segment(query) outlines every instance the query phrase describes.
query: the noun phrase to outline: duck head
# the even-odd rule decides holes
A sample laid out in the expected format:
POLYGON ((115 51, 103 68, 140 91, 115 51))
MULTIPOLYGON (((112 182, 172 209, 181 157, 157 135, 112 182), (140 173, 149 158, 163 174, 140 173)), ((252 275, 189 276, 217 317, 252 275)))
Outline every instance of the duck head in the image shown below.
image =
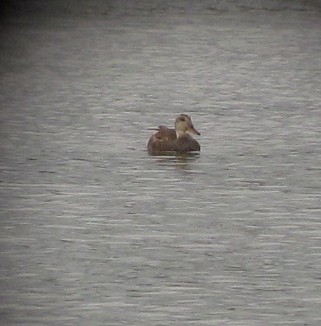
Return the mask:
POLYGON ((178 136, 187 132, 191 133, 192 134, 200 135, 200 134, 194 127, 191 119, 190 116, 189 116, 185 114, 182 114, 178 116, 175 121, 175 128, 177 136, 178 136))

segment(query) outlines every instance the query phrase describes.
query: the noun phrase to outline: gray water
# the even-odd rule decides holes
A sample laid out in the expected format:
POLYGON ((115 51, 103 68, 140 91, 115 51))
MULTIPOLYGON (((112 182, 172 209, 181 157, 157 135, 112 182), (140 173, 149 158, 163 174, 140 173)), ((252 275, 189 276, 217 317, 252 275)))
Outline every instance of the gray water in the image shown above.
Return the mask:
POLYGON ((190 1, 162 2, 157 1, 115 2, 95 1, 70 8, 64 1, 50 8, 41 3, 6 16, 1 35, 1 90, 0 259, 0 321, 2 325, 211 325, 321 325, 321 91, 321 12, 317 1, 246 1, 240 2, 190 1), (147 154, 146 144, 152 132, 149 128, 162 124, 171 125, 178 113, 191 114, 195 127, 203 134, 197 138, 202 147, 200 155, 183 157, 170 156, 152 157, 147 154))

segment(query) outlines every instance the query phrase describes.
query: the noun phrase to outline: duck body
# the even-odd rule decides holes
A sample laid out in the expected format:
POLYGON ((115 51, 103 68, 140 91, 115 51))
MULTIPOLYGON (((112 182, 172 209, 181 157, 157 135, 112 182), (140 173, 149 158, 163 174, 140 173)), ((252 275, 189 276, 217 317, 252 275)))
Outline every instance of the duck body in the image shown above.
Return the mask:
POLYGON ((176 118, 175 123, 175 130, 162 125, 158 127, 157 132, 151 136, 148 142, 147 147, 149 154, 156 155, 168 152, 176 152, 185 153, 195 151, 200 151, 200 145, 189 133, 200 135, 200 133, 195 129, 189 116, 185 114, 182 114, 176 118))

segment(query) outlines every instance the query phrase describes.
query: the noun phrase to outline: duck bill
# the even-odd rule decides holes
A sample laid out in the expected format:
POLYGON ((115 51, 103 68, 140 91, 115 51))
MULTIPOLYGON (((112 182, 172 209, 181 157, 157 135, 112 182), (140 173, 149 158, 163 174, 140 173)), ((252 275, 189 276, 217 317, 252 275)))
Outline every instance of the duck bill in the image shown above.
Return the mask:
POLYGON ((193 125, 191 125, 190 127, 189 125, 188 132, 189 132, 196 135, 200 135, 200 133, 195 129, 193 125))

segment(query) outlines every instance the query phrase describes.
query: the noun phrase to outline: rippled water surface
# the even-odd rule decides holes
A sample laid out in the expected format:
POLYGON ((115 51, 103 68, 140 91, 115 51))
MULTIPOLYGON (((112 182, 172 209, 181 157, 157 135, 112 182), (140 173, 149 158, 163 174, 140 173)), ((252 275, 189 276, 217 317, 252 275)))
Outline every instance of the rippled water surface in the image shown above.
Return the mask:
POLYGON ((245 1, 243 6, 232 1, 218 4, 210 1, 169 3, 161 2, 95 2, 90 6, 78 7, 74 11, 61 5, 51 12, 32 10, 7 17, 2 34, 0 79, 1 83, 0 231, 1 283, 0 322, 6 325, 321 325, 321 145, 321 56, 321 12, 314 2, 293 2, 287 6, 274 1, 258 2, 245 1), (202 146, 200 155, 174 156, 148 156, 145 145, 152 132, 149 128, 162 124, 171 125, 179 112, 191 114, 195 126, 202 134, 196 138, 202 146))

